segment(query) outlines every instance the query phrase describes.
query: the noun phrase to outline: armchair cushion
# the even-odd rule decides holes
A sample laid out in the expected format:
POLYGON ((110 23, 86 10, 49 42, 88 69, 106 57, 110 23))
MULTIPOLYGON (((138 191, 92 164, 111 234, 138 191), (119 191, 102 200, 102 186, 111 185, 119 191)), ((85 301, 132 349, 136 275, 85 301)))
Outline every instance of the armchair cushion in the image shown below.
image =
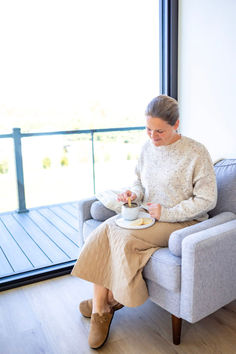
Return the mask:
POLYGON ((218 195, 216 207, 208 213, 210 216, 214 216, 222 212, 226 211, 230 211, 236 213, 236 159, 225 159, 215 164, 214 168, 216 176, 217 184, 218 195))
POLYGON ((158 250, 153 254, 147 263, 145 267, 143 272, 144 278, 152 281, 158 284, 162 287, 168 290, 175 291, 180 291, 181 267, 181 258, 173 255, 169 252, 168 248, 165 247, 158 250))
POLYGON ((187 227, 183 229, 177 230, 172 233, 170 237, 168 246, 170 251, 173 255, 178 256, 180 257, 182 253, 182 243, 185 237, 203 230, 209 229, 215 226, 226 223, 227 222, 236 219, 236 215, 234 213, 230 212, 224 212, 218 215, 194 225, 187 227))
POLYGON ((117 214, 113 211, 107 208, 99 201, 94 201, 91 206, 90 213, 93 219, 100 221, 104 221, 109 218, 117 214))
POLYGON ((78 203, 78 221, 79 231, 78 235, 79 239, 79 245, 81 248, 84 242, 83 226, 85 221, 91 219, 90 209, 93 202, 97 200, 95 196, 92 196, 92 197, 80 200, 78 203))
POLYGON ((91 219, 88 220, 86 220, 83 225, 83 235, 84 241, 85 241, 91 232, 103 222, 97 220, 91 219))

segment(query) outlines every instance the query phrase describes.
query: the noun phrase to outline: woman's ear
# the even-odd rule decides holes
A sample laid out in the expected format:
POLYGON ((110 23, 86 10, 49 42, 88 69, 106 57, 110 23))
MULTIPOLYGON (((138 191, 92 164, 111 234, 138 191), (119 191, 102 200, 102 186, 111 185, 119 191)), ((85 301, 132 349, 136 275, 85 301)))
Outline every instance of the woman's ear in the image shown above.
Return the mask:
POLYGON ((175 131, 176 130, 177 130, 179 126, 179 119, 178 119, 173 127, 175 131))

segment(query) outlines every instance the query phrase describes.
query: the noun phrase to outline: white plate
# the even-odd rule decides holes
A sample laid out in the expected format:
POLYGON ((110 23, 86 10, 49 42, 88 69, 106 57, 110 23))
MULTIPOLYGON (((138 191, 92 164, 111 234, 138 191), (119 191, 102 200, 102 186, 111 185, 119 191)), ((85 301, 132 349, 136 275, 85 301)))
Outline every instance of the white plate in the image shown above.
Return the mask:
POLYGON ((151 217, 150 218, 150 214, 144 212, 140 212, 138 216, 138 218, 147 217, 151 219, 152 221, 151 223, 147 225, 133 226, 131 225, 134 220, 130 221, 123 219, 121 215, 118 215, 116 219, 115 220, 116 224, 121 227, 127 229, 143 229, 147 228, 151 226, 155 223, 155 219, 151 217))

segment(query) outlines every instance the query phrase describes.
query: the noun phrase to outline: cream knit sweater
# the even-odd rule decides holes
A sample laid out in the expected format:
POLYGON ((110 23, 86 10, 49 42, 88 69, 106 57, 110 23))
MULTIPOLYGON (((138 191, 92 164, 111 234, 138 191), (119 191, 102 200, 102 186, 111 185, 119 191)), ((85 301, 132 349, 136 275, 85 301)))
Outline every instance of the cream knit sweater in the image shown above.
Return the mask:
POLYGON ((149 202, 162 204, 160 221, 169 222, 178 222, 196 219, 201 221, 208 218, 207 212, 215 207, 217 198, 217 193, 216 180, 212 160, 206 148, 200 143, 182 135, 180 139, 170 145, 157 147, 149 140, 143 146, 136 169, 136 179, 131 189, 137 195, 137 199, 145 204, 149 202))

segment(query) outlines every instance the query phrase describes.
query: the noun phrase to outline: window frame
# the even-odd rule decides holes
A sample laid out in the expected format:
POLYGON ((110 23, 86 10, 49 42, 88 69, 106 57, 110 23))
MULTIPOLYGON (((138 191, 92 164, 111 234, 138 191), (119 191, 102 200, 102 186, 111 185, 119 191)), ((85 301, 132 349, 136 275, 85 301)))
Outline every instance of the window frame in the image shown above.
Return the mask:
POLYGON ((168 95, 178 100, 178 0, 159 0, 159 34, 160 32, 159 41, 160 63, 160 90, 162 94, 168 95))

